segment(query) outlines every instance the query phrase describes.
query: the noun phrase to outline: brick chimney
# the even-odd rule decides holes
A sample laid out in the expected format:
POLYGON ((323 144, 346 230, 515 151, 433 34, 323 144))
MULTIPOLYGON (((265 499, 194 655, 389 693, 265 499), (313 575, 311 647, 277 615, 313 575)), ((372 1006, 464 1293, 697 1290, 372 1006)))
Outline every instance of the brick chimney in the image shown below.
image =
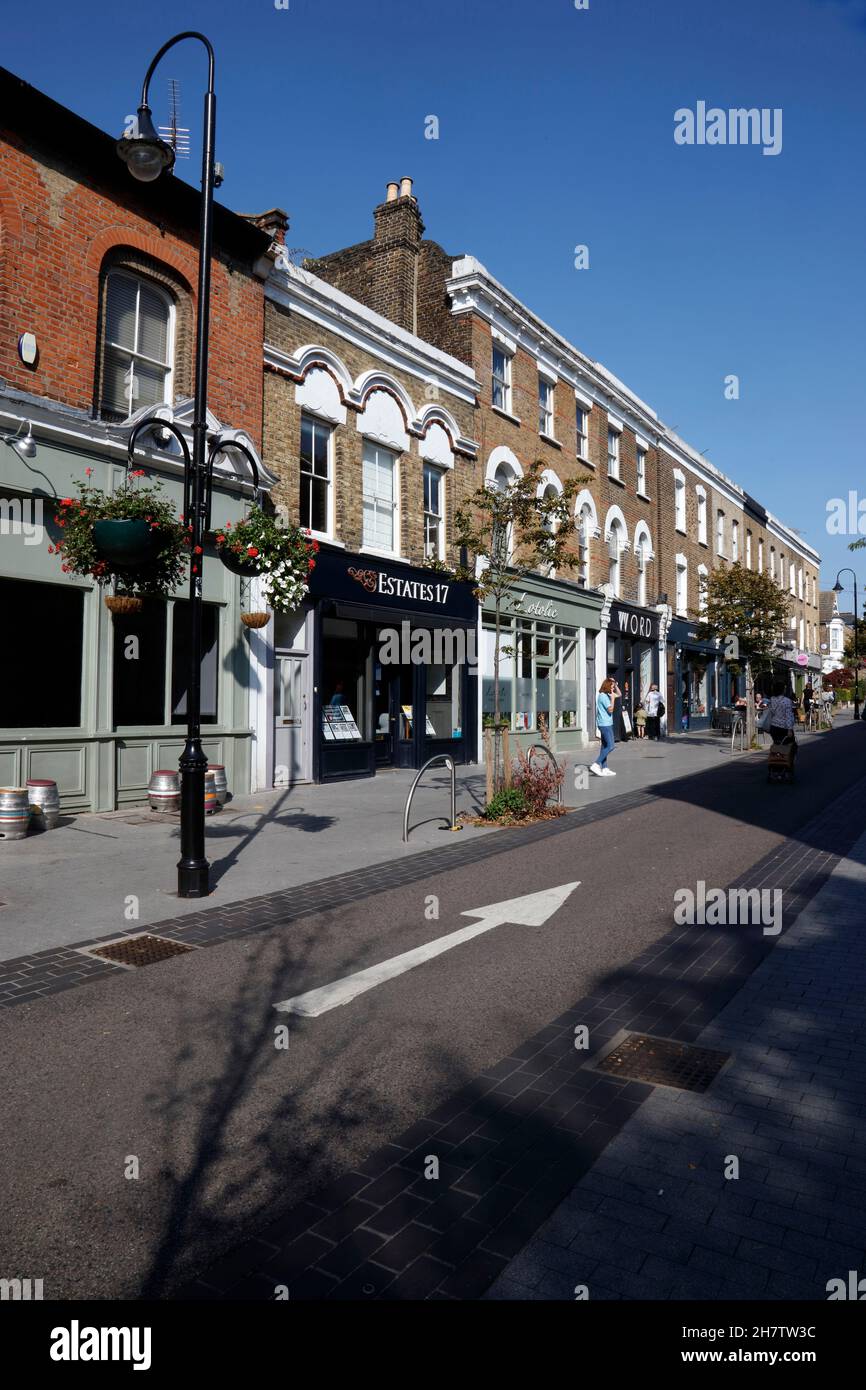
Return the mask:
POLYGON ((398 184, 392 182, 387 185, 386 201, 374 208, 374 235, 371 260, 372 283, 371 306, 378 313, 411 332, 417 332, 417 288, 419 255, 424 229, 417 200, 413 194, 411 178, 405 177, 398 184))

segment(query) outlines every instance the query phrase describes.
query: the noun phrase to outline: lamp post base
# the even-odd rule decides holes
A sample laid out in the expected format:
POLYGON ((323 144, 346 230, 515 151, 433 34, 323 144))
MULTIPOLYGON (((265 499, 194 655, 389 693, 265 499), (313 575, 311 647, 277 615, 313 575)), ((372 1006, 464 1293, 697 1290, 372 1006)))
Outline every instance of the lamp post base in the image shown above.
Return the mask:
POLYGON ((181 857, 178 863, 178 895, 183 898, 206 897, 209 893, 209 864, 205 854, 205 818, 204 799, 207 759, 197 736, 189 736, 179 763, 181 778, 181 857))
POLYGON ((210 892, 209 877, 209 863, 205 860, 202 864, 187 865, 180 861, 177 866, 178 870, 178 896, 184 898, 208 897, 210 892))

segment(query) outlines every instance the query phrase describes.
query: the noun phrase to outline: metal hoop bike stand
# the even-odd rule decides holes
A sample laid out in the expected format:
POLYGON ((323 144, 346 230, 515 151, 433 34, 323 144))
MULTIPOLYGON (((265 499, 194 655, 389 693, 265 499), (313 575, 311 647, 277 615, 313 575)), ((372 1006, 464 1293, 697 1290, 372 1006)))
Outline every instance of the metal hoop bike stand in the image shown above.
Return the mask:
POLYGON ((450 800, 450 823, 446 828, 453 832, 461 831, 463 827, 456 824, 456 778, 455 765, 450 755, 440 754, 428 760, 418 772, 409 791, 404 812, 402 841, 408 843, 409 833, 408 822, 412 799, 424 773, 433 765, 442 762, 447 766, 451 773, 450 800))
MULTIPOLYGON (((532 755, 535 750, 540 750, 547 754, 557 771, 560 771, 560 766, 555 756, 550 748, 545 743, 536 743, 530 746, 527 755, 527 761, 531 763, 532 755)), ((557 788, 557 804, 563 805, 563 795, 562 782, 557 788)))

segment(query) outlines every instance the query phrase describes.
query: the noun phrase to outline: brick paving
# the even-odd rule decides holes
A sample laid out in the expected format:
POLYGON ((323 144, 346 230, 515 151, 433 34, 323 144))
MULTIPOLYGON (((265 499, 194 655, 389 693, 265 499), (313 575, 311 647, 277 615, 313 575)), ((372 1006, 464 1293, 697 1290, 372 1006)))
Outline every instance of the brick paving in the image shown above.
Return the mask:
MULTIPOLYGON (((787 924, 776 946, 723 1011, 697 1034, 699 1045, 733 1052, 733 1060, 704 1096, 657 1087, 487 1293, 498 1300, 574 1300, 577 1285, 585 1285, 590 1299, 825 1300, 827 1281, 866 1267, 866 946, 861 930, 866 920, 866 838, 862 837, 792 924, 787 924), (729 1155, 740 1161, 737 1179, 723 1176, 729 1155)), ((856 825, 862 823, 862 804, 851 798, 849 810, 856 825)))
MULTIPOLYGON (((508 829, 477 839, 423 851, 385 865, 379 864, 276 892, 149 923, 146 933, 206 948, 283 925, 321 911, 348 904, 476 862, 654 802, 658 796, 651 791, 639 790, 610 797, 597 805, 573 811, 563 818, 527 827, 508 829)), ((142 927, 124 932, 120 930, 0 962, 0 1007, 11 1007, 33 998, 73 988, 118 972, 123 968, 81 953, 92 947, 146 930, 142 927)))
POLYGON ((823 925, 817 939, 834 950, 819 966, 797 955, 812 917, 791 928, 856 837, 866 784, 862 781, 730 887, 770 886, 785 891, 783 936, 766 938, 759 927, 675 927, 620 972, 606 993, 584 998, 396 1139, 218 1261, 174 1296, 187 1299, 272 1299, 283 1285, 292 1299, 477 1299, 491 1289, 493 1298, 573 1298, 576 1283, 590 1282, 593 1297, 718 1297, 815 1297, 816 1282, 831 1254, 845 1274, 853 1257, 840 1232, 848 1210, 831 1215, 838 1178, 828 1176, 832 1165, 844 1165, 846 1209, 865 1179, 851 1144, 854 1119, 862 1115, 863 1090, 844 1072, 863 1052, 852 1033, 834 1044, 829 1029, 856 1022, 856 952, 850 943, 823 939, 836 928, 823 925), (605 1077, 586 1062, 624 1028, 738 1052, 737 1059, 702 1098, 605 1077), (719 1175, 719 1154, 738 1153, 743 1170, 739 1181, 725 1184, 719 1175), (745 1008, 743 1035, 713 1022, 727 1005, 725 1019, 745 1008), (592 1053, 575 1051, 574 1028, 589 1027, 592 1053), (734 1075, 754 1099, 742 1112, 734 1075), (438 1178, 425 1176, 432 1156, 439 1162, 438 1178), (800 1018, 794 1055, 790 1018, 800 1018), (775 1007, 787 1011, 766 1030, 775 1007), (780 1225, 778 1213, 794 1212, 789 1225, 780 1225))

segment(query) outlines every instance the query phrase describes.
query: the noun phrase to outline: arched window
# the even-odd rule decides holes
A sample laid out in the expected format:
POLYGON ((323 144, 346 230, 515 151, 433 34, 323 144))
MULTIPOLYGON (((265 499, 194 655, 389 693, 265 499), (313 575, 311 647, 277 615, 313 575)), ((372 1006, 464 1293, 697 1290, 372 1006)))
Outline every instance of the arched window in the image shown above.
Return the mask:
POLYGON ((103 360, 100 412, 106 418, 125 419, 142 408, 173 401, 172 385, 175 326, 174 302, 167 292, 151 281, 124 269, 113 269, 106 275, 102 343, 103 360))
POLYGON ((608 545, 609 567, 608 580, 614 597, 620 597, 622 584, 622 554, 624 538, 624 530, 619 520, 615 517, 610 524, 608 534, 608 545))

